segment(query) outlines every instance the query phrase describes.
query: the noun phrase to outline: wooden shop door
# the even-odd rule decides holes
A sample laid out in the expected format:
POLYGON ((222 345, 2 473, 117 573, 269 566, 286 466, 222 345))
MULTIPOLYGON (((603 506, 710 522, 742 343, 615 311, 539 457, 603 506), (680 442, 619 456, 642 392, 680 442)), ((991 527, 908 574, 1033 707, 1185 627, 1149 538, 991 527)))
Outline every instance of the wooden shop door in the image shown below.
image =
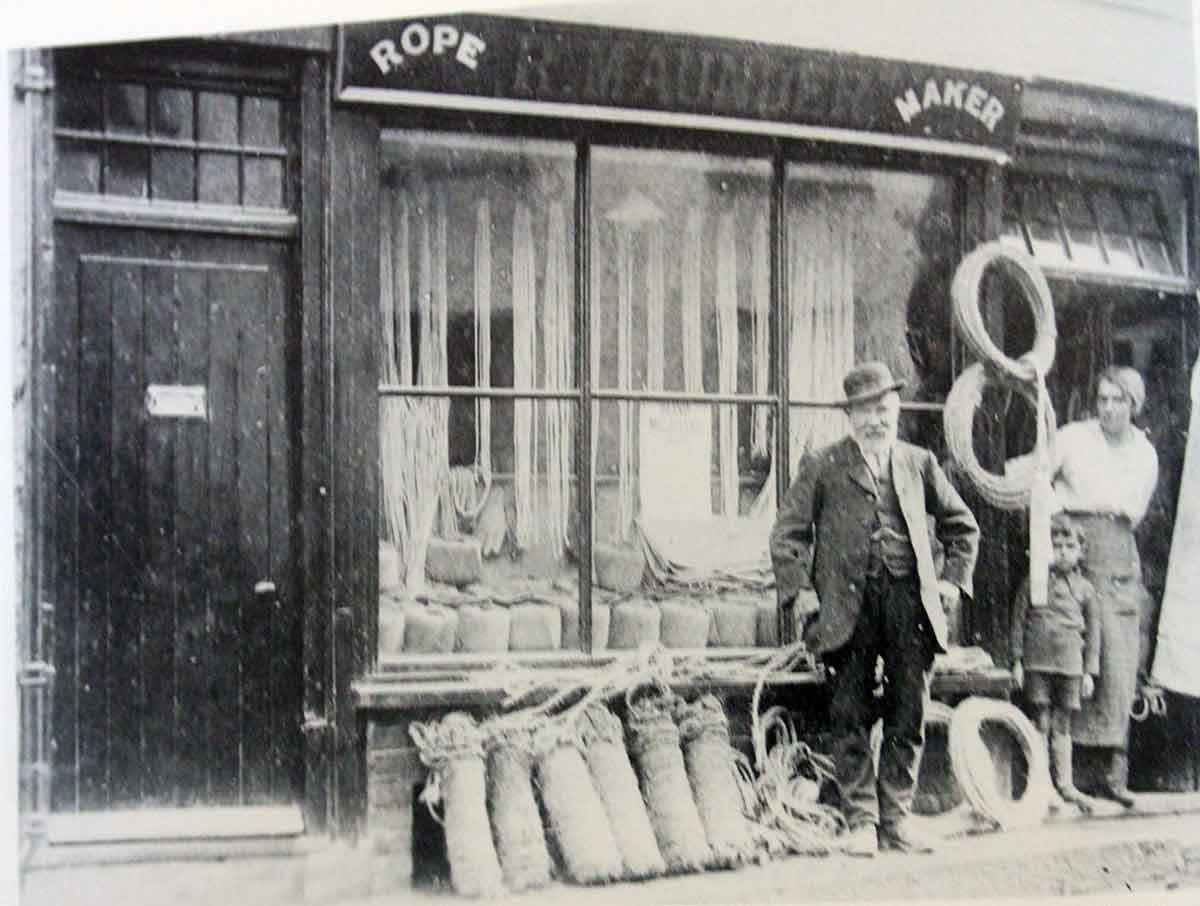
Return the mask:
POLYGON ((58 341, 55 450, 62 475, 58 490, 53 798, 57 812, 202 805, 250 805, 290 802, 300 794, 300 599, 293 577, 286 343, 289 336, 287 242, 266 239, 213 237, 130 229, 59 226, 56 239, 58 341))

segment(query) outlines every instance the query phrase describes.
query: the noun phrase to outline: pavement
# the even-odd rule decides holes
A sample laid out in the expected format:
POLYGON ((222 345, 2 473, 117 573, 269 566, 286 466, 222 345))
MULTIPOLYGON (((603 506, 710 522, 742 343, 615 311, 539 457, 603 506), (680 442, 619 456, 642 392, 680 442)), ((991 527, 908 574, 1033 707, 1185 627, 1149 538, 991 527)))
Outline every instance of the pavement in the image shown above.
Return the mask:
MULTIPOLYGON (((568 902, 582 906, 606 904, 825 903, 899 902, 917 900, 956 901, 963 899, 1100 895, 1105 903, 1131 895, 1155 903, 1200 901, 1200 812, 1181 812, 1182 802, 1158 796, 1143 797, 1139 814, 1124 813, 1118 806, 1089 819, 1071 813, 1032 828, 1004 832, 962 833, 948 838, 936 854, 924 855, 883 853, 869 860, 837 854, 825 857, 790 857, 739 869, 591 887, 555 883, 543 889, 506 897, 503 902, 529 906, 540 906, 568 902)), ((445 906, 462 900, 448 890, 417 887, 401 895, 338 900, 336 906, 445 906)), ((950 831, 954 819, 931 819, 950 831)), ((1191 796, 1185 804, 1190 808, 1200 802, 1191 796)), ((957 822, 965 830, 971 822, 957 822)))
MULTIPOLYGON (((566 902, 588 906, 631 906, 635 904, 937 902, 1024 897, 1097 897, 1096 902, 1200 903, 1200 794, 1144 794, 1135 813, 1107 803, 1098 816, 1084 818, 1072 809, 1030 829, 980 833, 965 811, 927 821, 941 834, 951 834, 937 853, 926 855, 883 853, 871 860, 844 856, 778 858, 764 865, 587 888, 560 883, 498 900, 520 906, 545 906, 566 902)), ((372 852, 368 841, 355 845, 308 840, 305 856, 262 853, 233 858, 174 857, 166 860, 84 865, 63 864, 29 873, 18 900, 22 906, 89 906, 155 904, 178 906, 284 906, 451 906, 465 901, 446 888, 379 882, 396 858, 372 852)))

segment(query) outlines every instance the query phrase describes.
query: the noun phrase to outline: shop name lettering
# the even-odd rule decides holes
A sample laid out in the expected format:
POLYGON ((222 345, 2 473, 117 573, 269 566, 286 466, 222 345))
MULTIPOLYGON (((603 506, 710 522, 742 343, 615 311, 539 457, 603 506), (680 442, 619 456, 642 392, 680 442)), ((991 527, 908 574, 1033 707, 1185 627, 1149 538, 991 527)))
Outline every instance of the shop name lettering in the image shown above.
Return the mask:
MULTIPOLYGON (((538 34, 520 35, 511 68, 505 67, 512 84, 490 86, 496 96, 555 102, 632 106, 756 116, 765 119, 810 119, 816 115, 854 124, 873 118, 891 100, 905 126, 911 126, 931 110, 962 111, 993 134, 1005 115, 1004 103, 982 86, 958 78, 929 79, 894 96, 871 69, 826 58, 802 61, 766 54, 742 54, 706 47, 649 45, 644 41, 555 41, 538 34)), ((451 24, 414 21, 404 25, 397 38, 378 39, 369 49, 369 57, 384 77, 401 69, 407 60, 449 54, 462 66, 476 72, 487 45, 480 36, 451 24)))
MULTIPOLYGON (((563 46, 526 35, 519 45, 510 96, 549 101, 581 101, 585 103, 647 105, 652 107, 748 115, 766 119, 807 119, 822 115, 834 121, 857 122, 874 118, 871 110, 888 103, 891 92, 870 69, 832 60, 809 64, 766 54, 741 54, 710 48, 647 46, 643 43, 617 41, 563 46)), ((1004 104, 979 85, 956 79, 928 80, 920 91, 911 87, 893 101, 906 127, 932 108, 964 111, 993 133, 1005 114, 1004 104)))
POLYGON ((461 32, 453 25, 442 23, 434 24, 431 28, 420 21, 408 24, 399 34, 399 49, 393 39, 384 39, 376 42, 368 53, 382 74, 386 75, 403 64, 406 57, 418 58, 430 52, 437 57, 457 48, 454 57, 456 61, 472 71, 478 67, 478 55, 486 49, 486 43, 472 32, 461 32))
POLYGON ((992 134, 1006 111, 1003 104, 979 85, 969 84, 963 80, 947 79, 941 82, 933 79, 927 79, 919 99, 915 88, 909 88, 902 97, 895 97, 895 105, 905 123, 909 124, 923 113, 932 108, 950 108, 963 111, 977 120, 992 134))

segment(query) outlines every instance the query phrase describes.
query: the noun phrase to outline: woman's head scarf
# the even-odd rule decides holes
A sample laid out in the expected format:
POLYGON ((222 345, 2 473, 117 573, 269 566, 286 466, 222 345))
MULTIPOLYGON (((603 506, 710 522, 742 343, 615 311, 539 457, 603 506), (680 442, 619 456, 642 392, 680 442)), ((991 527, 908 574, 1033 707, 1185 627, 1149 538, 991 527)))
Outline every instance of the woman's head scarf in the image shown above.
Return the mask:
POLYGON ((1107 381, 1119 387, 1130 401, 1131 405, 1131 414, 1136 417, 1141 411, 1145 403, 1146 391, 1144 381, 1140 374, 1133 368, 1127 367, 1110 366, 1101 373, 1097 382, 1102 381, 1107 381))

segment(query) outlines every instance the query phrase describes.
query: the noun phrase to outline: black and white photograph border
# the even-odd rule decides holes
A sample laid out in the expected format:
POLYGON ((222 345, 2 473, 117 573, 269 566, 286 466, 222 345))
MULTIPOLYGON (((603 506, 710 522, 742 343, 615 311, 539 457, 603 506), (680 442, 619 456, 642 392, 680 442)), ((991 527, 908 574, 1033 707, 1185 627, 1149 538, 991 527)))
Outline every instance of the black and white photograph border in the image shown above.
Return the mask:
POLYGON ((722 5, 680 0, 235 3, 174 8, 141 0, 0 9, 0 278, 10 301, 0 309, 0 516, 0 676, 0 900, 28 906, 123 903, 449 904, 466 898, 521 903, 1192 902, 1200 888, 1200 443, 1188 428, 1200 409, 1200 0, 750 0, 722 5))

